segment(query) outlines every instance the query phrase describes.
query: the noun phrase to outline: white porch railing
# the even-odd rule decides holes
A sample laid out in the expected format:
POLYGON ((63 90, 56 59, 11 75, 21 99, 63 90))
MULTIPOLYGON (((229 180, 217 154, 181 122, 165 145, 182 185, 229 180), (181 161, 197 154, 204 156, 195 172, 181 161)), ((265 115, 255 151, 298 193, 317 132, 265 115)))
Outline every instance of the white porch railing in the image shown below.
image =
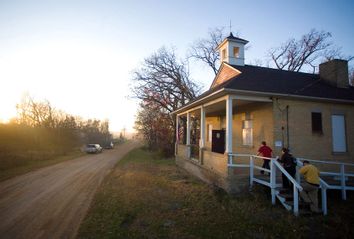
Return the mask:
MULTIPOLYGON (((276 180, 277 178, 277 169, 279 169, 289 180, 293 185, 293 197, 294 203, 292 208, 294 213, 297 217, 299 213, 299 192, 303 190, 300 184, 300 177, 297 172, 296 180, 289 174, 277 160, 279 158, 268 158, 254 155, 244 154, 229 154, 228 161, 228 167, 244 167, 242 168, 249 167, 250 183, 251 188, 255 182, 267 186, 271 188, 272 204, 274 205, 276 202, 276 198, 279 194, 279 190, 276 190, 283 184, 277 184, 276 180), (270 174, 269 181, 262 178, 257 178, 254 173, 254 169, 262 170, 270 174), (270 169, 265 169, 255 164, 255 160, 262 160, 265 159, 270 160, 270 169), (249 158, 248 163, 238 163, 234 162, 234 158, 249 158)), ((326 182, 321 179, 320 188, 321 188, 322 210, 324 215, 327 215, 327 189, 331 188, 326 182)), ((283 201, 280 202, 289 210, 289 206, 286 206, 283 201)), ((302 162, 298 160, 298 166, 302 166, 302 162)))
POLYGON ((329 161, 313 160, 301 158, 298 158, 298 163, 302 164, 303 161, 306 160, 312 163, 317 165, 321 164, 326 165, 335 165, 339 167, 339 172, 330 172, 324 171, 320 172, 320 175, 326 177, 326 176, 330 176, 333 180, 329 181, 330 180, 321 179, 321 184, 323 184, 326 189, 332 189, 341 190, 343 200, 346 200, 346 191, 350 190, 354 190, 354 186, 346 184, 350 181, 349 178, 354 178, 354 173, 350 173, 346 172, 346 168, 350 167, 354 168, 354 164, 349 163, 335 162, 329 161))

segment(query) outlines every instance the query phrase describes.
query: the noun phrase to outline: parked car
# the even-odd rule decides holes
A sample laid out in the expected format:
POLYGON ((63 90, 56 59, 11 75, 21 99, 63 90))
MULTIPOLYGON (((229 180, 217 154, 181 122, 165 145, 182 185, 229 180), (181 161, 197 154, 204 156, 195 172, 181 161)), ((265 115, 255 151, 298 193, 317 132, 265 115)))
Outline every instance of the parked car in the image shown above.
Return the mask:
POLYGON ((109 142, 111 143, 107 143, 104 148, 107 149, 113 149, 114 145, 113 142, 109 142))
POLYGON ((85 148, 85 152, 88 153, 101 153, 102 151, 102 147, 98 144, 87 144, 85 148))

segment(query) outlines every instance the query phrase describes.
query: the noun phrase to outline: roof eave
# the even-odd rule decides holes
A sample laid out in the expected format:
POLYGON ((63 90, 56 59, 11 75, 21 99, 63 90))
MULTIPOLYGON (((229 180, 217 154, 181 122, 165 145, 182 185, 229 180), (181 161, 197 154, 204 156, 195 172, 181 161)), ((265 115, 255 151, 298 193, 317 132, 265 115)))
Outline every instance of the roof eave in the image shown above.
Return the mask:
POLYGON ((310 96, 299 95, 289 94, 285 94, 269 92, 250 91, 244 90, 239 90, 227 88, 224 88, 225 92, 230 93, 235 93, 248 94, 265 96, 272 97, 283 97, 307 100, 314 100, 332 102, 343 103, 350 104, 354 104, 354 100, 337 99, 331 98, 318 97, 310 96))
POLYGON ((174 115, 186 110, 193 108, 202 102, 208 99, 214 97, 219 94, 222 94, 225 90, 226 89, 222 88, 205 96, 204 97, 192 102, 187 104, 176 110, 170 113, 170 114, 174 115))
POLYGON ((205 101, 220 94, 220 97, 229 93, 235 94, 236 93, 244 95, 254 95, 270 97, 275 97, 290 98, 302 100, 311 100, 322 101, 339 103, 350 104, 354 104, 354 100, 337 99, 320 97, 316 97, 299 95, 289 94, 285 94, 269 92, 263 92, 255 91, 241 90, 226 88, 222 88, 206 96, 182 107, 170 113, 174 115, 184 111, 195 107, 199 105, 204 101, 205 101))

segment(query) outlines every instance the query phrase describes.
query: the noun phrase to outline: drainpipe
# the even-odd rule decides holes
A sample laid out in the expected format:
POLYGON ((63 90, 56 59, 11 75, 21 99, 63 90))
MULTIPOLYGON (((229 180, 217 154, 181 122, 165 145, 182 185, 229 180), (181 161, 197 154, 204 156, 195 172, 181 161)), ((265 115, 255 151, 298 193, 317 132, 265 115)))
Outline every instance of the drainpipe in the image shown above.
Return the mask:
POLYGON ((288 150, 290 148, 289 137, 289 105, 287 105, 286 108, 286 120, 287 136, 287 146, 288 150))

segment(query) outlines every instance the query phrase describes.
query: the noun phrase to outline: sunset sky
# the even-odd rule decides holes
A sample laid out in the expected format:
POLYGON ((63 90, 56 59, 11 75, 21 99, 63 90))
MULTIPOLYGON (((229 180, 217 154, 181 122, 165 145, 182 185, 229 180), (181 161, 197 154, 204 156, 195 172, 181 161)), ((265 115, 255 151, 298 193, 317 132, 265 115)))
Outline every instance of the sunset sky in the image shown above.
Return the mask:
MULTIPOLYGON (((34 1, 0 0, 0 121, 5 121, 16 115, 15 105, 20 101, 23 94, 27 93, 39 100, 48 99, 55 108, 63 110, 68 113, 86 118, 109 119, 112 131, 119 131, 123 128, 132 129, 137 108, 137 102, 129 97, 132 72, 139 67, 142 61, 162 46, 175 47, 179 57, 184 58, 191 43, 205 36, 210 28, 221 27, 229 29, 230 19, 232 23, 232 31, 239 33, 242 38, 249 40, 250 47, 246 54, 246 64, 264 58, 268 49, 278 46, 291 37, 299 37, 314 28, 331 32, 333 42, 340 47, 345 55, 354 55, 354 1, 235 1, 190 1, 136 0, 122 1, 58 0, 34 1)), ((191 62, 190 67, 193 78, 207 88, 213 80, 213 74, 207 67, 191 62)))

